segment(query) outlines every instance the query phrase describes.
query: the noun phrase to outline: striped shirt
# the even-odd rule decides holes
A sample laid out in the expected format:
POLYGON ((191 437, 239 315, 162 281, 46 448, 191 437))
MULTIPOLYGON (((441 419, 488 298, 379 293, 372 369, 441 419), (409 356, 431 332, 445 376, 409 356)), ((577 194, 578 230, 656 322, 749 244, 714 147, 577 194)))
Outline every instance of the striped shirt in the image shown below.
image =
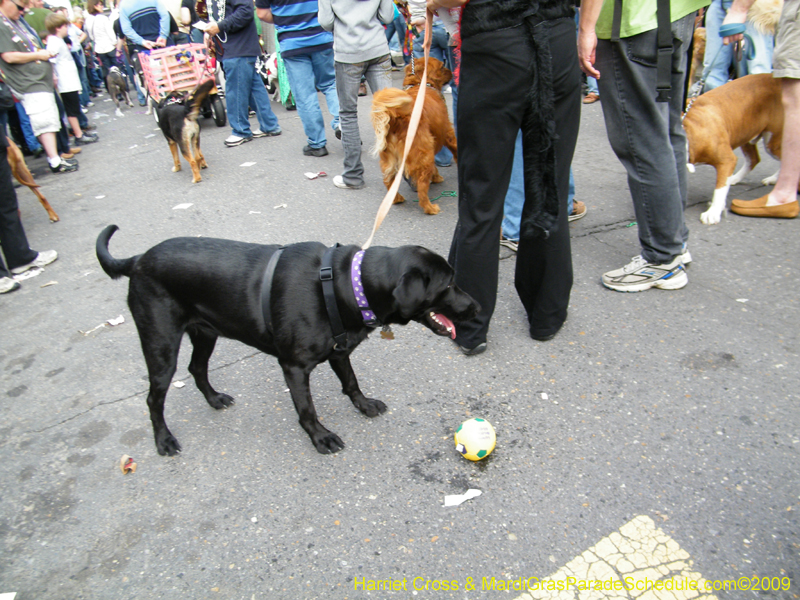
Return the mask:
POLYGON ((317 18, 318 8, 318 0, 256 0, 256 7, 270 9, 272 13, 280 47, 281 55, 286 58, 296 55, 307 54, 332 48, 333 44, 333 37, 331 33, 324 30, 320 25, 317 18))

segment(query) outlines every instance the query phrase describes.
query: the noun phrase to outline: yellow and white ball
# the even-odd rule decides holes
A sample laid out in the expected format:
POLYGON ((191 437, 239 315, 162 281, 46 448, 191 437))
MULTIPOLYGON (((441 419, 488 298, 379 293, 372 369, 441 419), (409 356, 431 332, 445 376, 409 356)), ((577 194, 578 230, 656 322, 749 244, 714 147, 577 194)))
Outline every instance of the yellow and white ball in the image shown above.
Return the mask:
POLYGON ((462 423, 455 432, 455 443, 457 451, 465 458, 472 461, 477 461, 482 459, 489 455, 495 447, 496 443, 496 434, 491 424, 486 420, 479 418, 472 418, 462 423))

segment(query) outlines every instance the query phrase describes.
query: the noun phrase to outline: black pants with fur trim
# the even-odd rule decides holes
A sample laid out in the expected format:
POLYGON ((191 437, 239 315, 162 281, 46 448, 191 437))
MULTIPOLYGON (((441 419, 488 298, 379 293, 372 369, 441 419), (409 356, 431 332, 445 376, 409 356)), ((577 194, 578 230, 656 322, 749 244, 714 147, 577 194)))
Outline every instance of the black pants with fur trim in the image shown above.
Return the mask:
MULTIPOLYGON (((527 97, 534 75, 531 71, 532 60, 524 25, 470 36, 462 41, 457 120, 458 142, 459 217, 448 258, 456 273, 456 283, 480 303, 482 312, 473 320, 459 325, 457 343, 471 349, 485 341, 496 302, 499 268, 498 257, 505 198, 511 174, 516 136, 530 107, 527 97)), ((516 261, 515 286, 528 316, 531 336, 541 338, 555 334, 566 320, 573 275, 567 208, 569 173, 580 125, 581 87, 574 21, 568 17, 539 24, 549 30, 556 127, 556 180, 559 202, 558 223, 547 238, 520 239, 516 261)))

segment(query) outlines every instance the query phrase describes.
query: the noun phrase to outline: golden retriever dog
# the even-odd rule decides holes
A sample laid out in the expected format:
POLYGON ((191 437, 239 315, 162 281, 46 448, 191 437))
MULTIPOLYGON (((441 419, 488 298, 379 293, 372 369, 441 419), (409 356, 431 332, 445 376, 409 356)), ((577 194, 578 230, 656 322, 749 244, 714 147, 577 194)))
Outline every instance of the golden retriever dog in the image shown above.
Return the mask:
MULTIPOLYGON (((436 215, 440 208, 430 202, 428 191, 431 183, 439 183, 443 181, 434 162, 434 156, 444 145, 450 150, 457 161, 456 137, 441 90, 442 86, 451 80, 452 74, 438 59, 429 58, 427 65, 427 78, 430 89, 426 90, 424 104, 418 129, 405 165, 404 173, 412 186, 416 185, 420 205, 426 214, 436 215)), ((385 185, 389 189, 400 166, 404 150, 412 109, 420 88, 420 82, 425 63, 424 59, 415 59, 414 69, 409 65, 405 67, 404 89, 386 88, 374 94, 372 105, 371 119, 376 135, 374 154, 380 158, 380 165, 385 185)), ((398 193, 393 203, 402 203, 406 199, 398 193)))

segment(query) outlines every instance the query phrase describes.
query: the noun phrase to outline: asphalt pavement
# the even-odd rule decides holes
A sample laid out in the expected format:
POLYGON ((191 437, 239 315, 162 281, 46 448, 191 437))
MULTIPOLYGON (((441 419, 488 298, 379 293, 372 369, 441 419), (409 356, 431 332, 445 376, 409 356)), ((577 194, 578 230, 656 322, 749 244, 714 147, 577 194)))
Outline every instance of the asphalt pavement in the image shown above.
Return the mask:
MULTIPOLYGON (((370 420, 353 408, 327 364, 312 373, 312 392, 322 423, 343 438, 347 448, 334 455, 319 455, 300 426, 277 361, 237 342, 221 340, 211 361, 211 383, 237 400, 235 406, 218 412, 208 406, 187 372, 187 342, 166 405, 166 418, 184 451, 173 459, 156 454, 146 403, 148 383, 137 334, 126 303, 127 280, 113 281, 101 271, 94 254, 95 237, 109 223, 120 226, 109 247, 116 258, 133 256, 170 237, 216 237, 271 244, 310 240, 359 245, 367 239, 384 190, 376 157, 370 155, 369 95, 359 100, 367 186, 357 191, 336 189, 331 182, 342 166, 342 147, 329 130, 329 157, 303 157, 304 136, 298 115, 272 103, 284 133, 229 149, 222 144, 231 131, 202 118, 202 145, 209 167, 194 186, 188 166, 173 174, 171 154, 153 118, 136 106, 119 119, 103 97, 89 113, 101 140, 83 149, 76 174, 51 175, 43 158, 27 162, 62 221, 52 224, 29 189, 17 189, 24 227, 35 250, 56 249, 60 258, 0 301, 3 324, 0 339, 0 593, 16 593, 16 599, 233 599, 476 598, 558 597, 533 586, 547 577, 623 581, 628 576, 717 583, 748 578, 748 587, 782 586, 778 591, 717 591, 716 598, 797 598, 800 594, 800 422, 798 398, 800 220, 747 219, 728 213, 718 226, 703 226, 698 218, 714 189, 714 170, 705 166, 689 177, 692 263, 684 290, 621 294, 603 288, 599 277, 640 252, 626 175, 607 142, 600 103, 584 107, 574 167, 578 198, 588 205, 588 216, 570 225, 575 276, 568 321, 556 338, 544 343, 530 339, 513 283, 514 255, 501 253, 499 294, 486 354, 469 358, 419 324, 397 327, 392 342, 375 334, 355 351, 351 360, 364 392, 387 403, 388 412, 370 420), (466 462, 455 450, 452 433, 471 416, 489 419, 498 434, 495 452, 479 463, 466 462), (445 496, 482 491, 459 506, 444 507, 445 496), (138 470, 124 476, 118 464, 123 454, 133 457, 138 470)), ((441 195, 439 216, 424 215, 404 182, 405 204, 393 206, 373 245, 420 244, 446 256, 457 217, 457 197, 441 195)), ((767 192, 759 181, 777 169, 767 158, 730 195, 752 199, 767 192)), ((592 598, 698 597, 698 593, 646 596, 635 589, 597 592, 592 598)), ((440 169, 445 182, 432 186, 432 196, 457 191, 456 166, 440 169)), ((562 598, 589 598, 574 581, 562 598)))

